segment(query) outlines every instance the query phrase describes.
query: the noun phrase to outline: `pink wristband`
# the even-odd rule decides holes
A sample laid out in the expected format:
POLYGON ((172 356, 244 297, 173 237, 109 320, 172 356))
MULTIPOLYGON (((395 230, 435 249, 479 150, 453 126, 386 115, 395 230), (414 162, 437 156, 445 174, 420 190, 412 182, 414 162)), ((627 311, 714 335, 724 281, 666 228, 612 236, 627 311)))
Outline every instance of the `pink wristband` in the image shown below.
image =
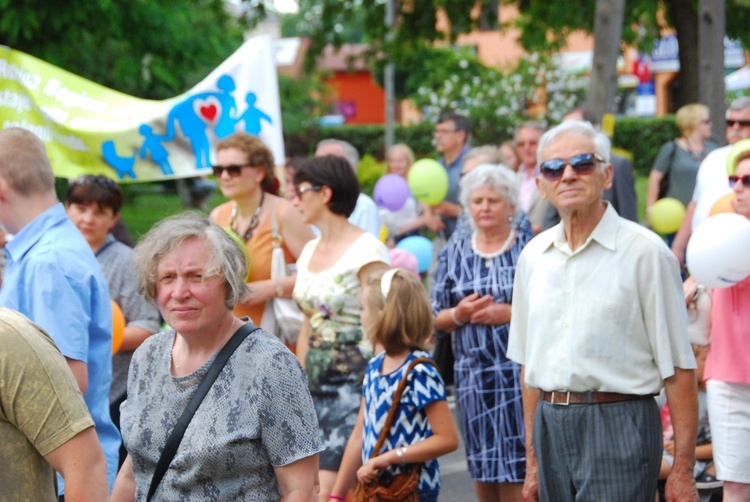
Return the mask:
POLYGON ((342 501, 346 501, 346 497, 344 497, 339 495, 329 494, 328 497, 330 499, 342 501))

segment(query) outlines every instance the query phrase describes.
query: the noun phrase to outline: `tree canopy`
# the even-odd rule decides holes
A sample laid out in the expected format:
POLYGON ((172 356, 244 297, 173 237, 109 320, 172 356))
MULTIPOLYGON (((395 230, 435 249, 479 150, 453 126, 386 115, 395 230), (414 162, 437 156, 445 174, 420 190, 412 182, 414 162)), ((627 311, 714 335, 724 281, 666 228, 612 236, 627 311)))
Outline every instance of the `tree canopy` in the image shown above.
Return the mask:
POLYGON ((224 0, 93 0, 82 2, 70 0, 26 0, 22 1, 0 0, 0 43, 27 53, 101 84, 141 98, 164 99, 183 92, 203 78, 240 45, 243 39, 243 21, 228 13, 224 0))

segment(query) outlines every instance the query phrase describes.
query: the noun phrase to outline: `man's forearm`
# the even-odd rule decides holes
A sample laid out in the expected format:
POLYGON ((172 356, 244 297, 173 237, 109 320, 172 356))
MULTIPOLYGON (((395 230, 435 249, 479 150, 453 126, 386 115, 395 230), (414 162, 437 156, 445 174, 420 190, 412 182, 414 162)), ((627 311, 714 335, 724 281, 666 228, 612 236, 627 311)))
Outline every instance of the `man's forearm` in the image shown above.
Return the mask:
POLYGON ((675 375, 665 380, 665 386, 674 432, 675 449, 673 470, 685 469, 692 472, 695 461, 695 453, 698 418, 697 384, 694 370, 686 370, 675 367, 675 375))

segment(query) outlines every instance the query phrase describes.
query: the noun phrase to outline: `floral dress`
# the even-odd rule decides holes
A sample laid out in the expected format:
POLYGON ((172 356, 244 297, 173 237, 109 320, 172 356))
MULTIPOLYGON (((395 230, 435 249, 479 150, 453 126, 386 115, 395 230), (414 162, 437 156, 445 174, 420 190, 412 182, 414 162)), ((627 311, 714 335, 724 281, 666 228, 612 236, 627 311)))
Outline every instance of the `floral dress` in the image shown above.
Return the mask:
POLYGON ((311 329, 308 350, 305 361, 305 368, 321 431, 321 438, 325 448, 320 457, 320 469, 337 471, 348 439, 355 424, 360 404, 363 377, 369 360, 372 355, 372 347, 364 335, 360 322, 361 308, 360 301, 361 285, 358 275, 363 266, 375 262, 389 263, 387 248, 368 232, 359 237, 333 266, 321 272, 309 272, 308 267, 312 255, 320 239, 314 239, 305 246, 297 262, 297 278, 293 296, 309 320, 311 329))

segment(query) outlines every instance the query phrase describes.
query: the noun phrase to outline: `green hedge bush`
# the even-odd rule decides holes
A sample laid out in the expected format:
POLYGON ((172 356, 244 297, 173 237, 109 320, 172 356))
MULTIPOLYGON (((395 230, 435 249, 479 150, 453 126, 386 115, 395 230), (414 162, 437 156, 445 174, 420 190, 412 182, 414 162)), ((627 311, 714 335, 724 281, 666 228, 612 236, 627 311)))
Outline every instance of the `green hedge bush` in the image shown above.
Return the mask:
MULTIPOLYGON (((674 121, 674 116, 654 118, 621 117, 616 120, 613 145, 630 152, 636 173, 647 176, 655 157, 662 144, 675 138, 679 133, 674 121)), ((309 147, 311 154, 316 142, 323 139, 334 138, 345 140, 353 144, 359 150, 361 157, 368 154, 378 159, 384 159, 384 126, 368 125, 370 126, 342 126, 320 127, 311 136, 312 142, 309 147)), ((395 130, 395 139, 397 143, 406 143, 413 149, 417 157, 436 157, 437 155, 432 144, 432 132, 434 127, 429 123, 410 126, 397 126, 395 130)), ((475 139, 474 144, 483 144, 475 139)), ((500 144, 501 140, 494 142, 500 144)))

